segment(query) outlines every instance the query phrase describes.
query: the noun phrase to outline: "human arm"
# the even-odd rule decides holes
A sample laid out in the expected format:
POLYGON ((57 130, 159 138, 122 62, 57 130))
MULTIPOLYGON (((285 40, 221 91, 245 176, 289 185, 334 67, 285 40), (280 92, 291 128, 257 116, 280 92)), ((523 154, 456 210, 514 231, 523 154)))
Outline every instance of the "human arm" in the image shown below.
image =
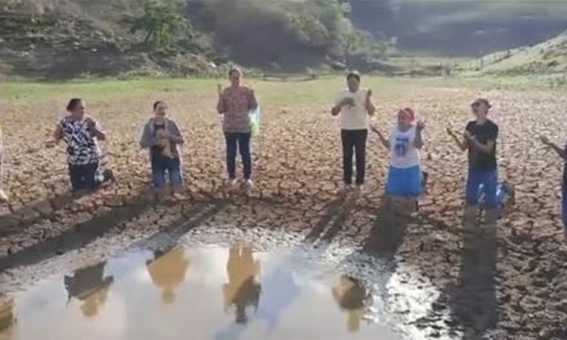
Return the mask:
POLYGON ((422 133, 425 128, 425 123, 422 121, 418 121, 416 127, 416 134, 414 142, 414 147, 417 149, 421 149, 423 146, 424 145, 422 133))
POLYGON ((218 89, 217 87, 218 93, 217 112, 222 115, 223 114, 226 112, 226 106, 222 89, 220 85, 218 85, 218 89))
POLYGON ((177 144, 183 144, 184 142, 184 138, 183 138, 179 129, 176 123, 172 121, 171 124, 171 130, 170 132, 169 139, 173 142, 177 144))
POLYGON ((251 88, 249 91, 249 110, 254 110, 258 107, 258 103, 254 92, 251 88))
POLYGON ((51 138, 49 139, 45 142, 45 146, 48 148, 52 148, 56 146, 63 137, 63 131, 60 125, 58 124, 52 134, 51 138))
POLYGON ((380 141, 385 148, 390 149, 390 141, 384 137, 382 133, 375 127, 374 126, 370 126, 371 130, 377 134, 380 140, 380 141))
POLYGON ((560 147, 554 143, 551 142, 547 137, 543 136, 541 136, 540 139, 541 142, 546 146, 554 150, 562 159, 567 160, 567 150, 560 147))
POLYGON ((331 112, 333 116, 337 116, 341 111, 343 107, 348 106, 352 106, 354 105, 354 101, 353 99, 349 97, 346 97, 342 99, 338 101, 337 101, 336 105, 331 109, 331 112))
POLYGON ((144 126, 140 143, 141 148, 149 148, 151 147, 159 144, 158 138, 154 136, 152 136, 151 127, 149 123, 144 126))
POLYGON ((87 118, 87 122, 89 129, 93 136, 95 136, 98 140, 105 141, 106 139, 106 135, 99 123, 90 118, 87 118))
POLYGON ((476 149, 484 153, 491 153, 494 149, 495 145, 495 141, 489 139, 486 143, 482 143, 477 140, 474 136, 470 136, 472 137, 468 138, 470 145, 476 149))
POLYGON ((460 139, 458 135, 450 128, 446 128, 448 133, 452 138, 461 150, 463 151, 467 150, 468 146, 468 144, 467 139, 460 139))
POLYGON ((366 100, 365 105, 366 110, 369 116, 374 116, 376 109, 371 99, 372 94, 372 90, 370 88, 367 92, 366 100))
POLYGON ((465 133, 465 137, 469 144, 469 146, 483 153, 489 153, 493 152, 495 147, 498 134, 498 128, 496 127, 490 131, 485 143, 480 142, 476 137, 477 136, 470 134, 467 130, 465 133))

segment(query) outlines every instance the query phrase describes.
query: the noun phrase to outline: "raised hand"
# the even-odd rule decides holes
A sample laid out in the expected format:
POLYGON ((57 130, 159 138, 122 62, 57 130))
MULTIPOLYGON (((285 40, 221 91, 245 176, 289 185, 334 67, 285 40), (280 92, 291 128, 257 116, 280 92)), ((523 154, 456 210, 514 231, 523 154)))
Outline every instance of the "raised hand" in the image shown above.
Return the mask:
POLYGON ((422 131, 424 130, 426 126, 424 122, 420 120, 417 123, 416 128, 418 131, 422 131))
POLYGON ((90 130, 94 130, 96 126, 96 125, 95 121, 90 118, 87 118, 86 120, 87 126, 89 129, 90 130))

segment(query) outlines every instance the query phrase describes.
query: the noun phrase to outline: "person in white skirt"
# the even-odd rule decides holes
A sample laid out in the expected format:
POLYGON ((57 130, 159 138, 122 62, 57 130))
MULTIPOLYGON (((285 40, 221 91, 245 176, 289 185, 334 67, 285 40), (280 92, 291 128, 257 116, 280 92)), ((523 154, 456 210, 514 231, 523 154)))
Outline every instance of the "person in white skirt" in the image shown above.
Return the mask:
POLYGON ((421 171, 420 150, 424 144, 422 135, 425 125, 422 121, 416 121, 415 112, 410 108, 404 108, 399 111, 397 115, 397 122, 387 140, 378 129, 374 127, 370 127, 379 137, 382 143, 389 151, 389 168, 386 189, 386 194, 390 197, 400 197, 416 199, 422 194, 424 178, 421 171))

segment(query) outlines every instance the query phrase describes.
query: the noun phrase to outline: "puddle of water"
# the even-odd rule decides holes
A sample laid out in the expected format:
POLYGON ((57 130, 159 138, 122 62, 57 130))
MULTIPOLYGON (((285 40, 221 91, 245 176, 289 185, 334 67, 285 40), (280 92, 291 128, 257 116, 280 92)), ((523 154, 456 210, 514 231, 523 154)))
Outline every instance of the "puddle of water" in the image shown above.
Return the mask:
POLYGON ((268 253, 257 253, 246 247, 235 246, 230 248, 213 247, 176 248, 167 253, 140 252, 85 267, 67 275, 44 281, 0 305, 0 339, 181 339, 305 339, 310 338, 333 339, 400 339, 387 325, 371 320, 372 298, 363 284, 328 267, 309 260, 307 255, 298 250, 281 250, 268 253))

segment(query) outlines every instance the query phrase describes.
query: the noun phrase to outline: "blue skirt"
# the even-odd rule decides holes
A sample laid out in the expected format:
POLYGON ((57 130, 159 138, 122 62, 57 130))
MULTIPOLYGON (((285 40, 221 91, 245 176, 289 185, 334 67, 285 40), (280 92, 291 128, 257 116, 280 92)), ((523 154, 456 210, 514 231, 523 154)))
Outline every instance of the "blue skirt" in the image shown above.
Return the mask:
POLYGON ((422 176, 420 166, 416 166, 409 168, 397 168, 390 166, 388 176, 386 187, 386 193, 390 195, 408 197, 417 197, 421 195, 422 191, 422 176))

